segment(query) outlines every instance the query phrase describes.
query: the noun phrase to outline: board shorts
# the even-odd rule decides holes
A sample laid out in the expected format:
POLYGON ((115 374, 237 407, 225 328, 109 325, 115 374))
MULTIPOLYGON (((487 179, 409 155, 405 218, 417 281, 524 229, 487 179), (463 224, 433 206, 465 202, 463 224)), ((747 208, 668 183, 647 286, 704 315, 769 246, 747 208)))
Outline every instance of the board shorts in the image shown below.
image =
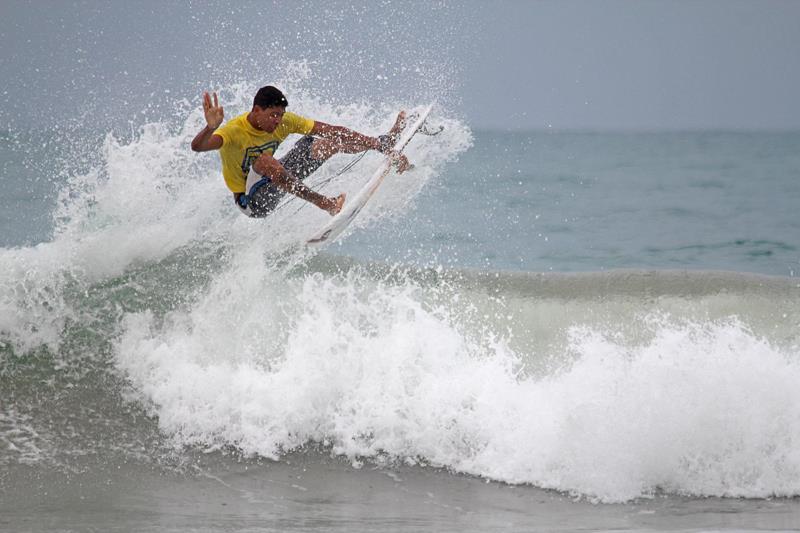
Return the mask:
MULTIPOLYGON (((246 192, 235 195, 235 203, 243 213, 252 218, 262 218, 268 216, 275 208, 286 193, 278 188, 268 177, 260 175, 251 167, 246 182, 246 192)), ((315 137, 308 135, 298 140, 289 152, 278 160, 291 175, 302 181, 319 168, 325 160, 315 159, 312 155, 311 147, 315 137)))

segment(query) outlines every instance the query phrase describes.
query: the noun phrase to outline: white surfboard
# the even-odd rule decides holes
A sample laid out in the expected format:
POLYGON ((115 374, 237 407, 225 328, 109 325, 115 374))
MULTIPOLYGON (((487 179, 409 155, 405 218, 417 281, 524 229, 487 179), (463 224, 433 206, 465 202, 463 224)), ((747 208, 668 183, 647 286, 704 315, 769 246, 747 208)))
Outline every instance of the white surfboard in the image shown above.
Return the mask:
MULTIPOLYGON (((306 242, 310 245, 319 245, 332 241, 341 234, 344 230, 360 212, 391 170, 391 159, 387 156, 371 178, 352 198, 347 198, 343 209, 336 215, 320 230, 306 242)), ((421 128, 432 108, 432 103, 420 112, 414 123, 407 126, 394 146, 395 150, 402 151, 417 131, 421 128)))

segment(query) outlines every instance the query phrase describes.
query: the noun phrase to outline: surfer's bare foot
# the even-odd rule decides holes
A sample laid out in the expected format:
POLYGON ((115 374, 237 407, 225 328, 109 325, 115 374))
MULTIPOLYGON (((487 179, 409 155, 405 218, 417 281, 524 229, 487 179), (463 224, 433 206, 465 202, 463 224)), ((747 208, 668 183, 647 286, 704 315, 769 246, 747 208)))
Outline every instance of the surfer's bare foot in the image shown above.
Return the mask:
POLYGON ((326 208, 326 209, 332 216, 338 214, 341 210, 344 204, 346 198, 346 194, 342 192, 338 197, 329 199, 330 207, 326 208))

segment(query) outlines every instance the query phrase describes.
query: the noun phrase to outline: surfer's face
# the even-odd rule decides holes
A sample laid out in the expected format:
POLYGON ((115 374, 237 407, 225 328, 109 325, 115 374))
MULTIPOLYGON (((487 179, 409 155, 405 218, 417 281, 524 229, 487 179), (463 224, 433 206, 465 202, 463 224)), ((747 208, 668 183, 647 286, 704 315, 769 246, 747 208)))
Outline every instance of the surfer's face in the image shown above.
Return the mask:
POLYGON ((252 115, 257 128, 270 133, 274 131, 281 122, 285 111, 285 107, 272 107, 262 108, 258 106, 254 106, 251 112, 252 115))

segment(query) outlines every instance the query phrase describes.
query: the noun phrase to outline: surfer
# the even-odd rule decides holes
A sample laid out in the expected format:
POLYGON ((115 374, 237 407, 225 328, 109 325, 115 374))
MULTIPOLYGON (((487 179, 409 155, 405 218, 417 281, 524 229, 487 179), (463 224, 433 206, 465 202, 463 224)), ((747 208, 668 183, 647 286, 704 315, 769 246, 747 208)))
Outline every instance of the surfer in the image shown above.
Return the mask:
POLYGON ((191 144, 192 150, 198 152, 219 150, 224 180, 240 210, 250 217, 265 217, 273 210, 282 196, 288 192, 334 215, 341 210, 345 200, 345 193, 335 197, 327 197, 310 189, 301 182, 335 153, 356 153, 370 149, 377 150, 391 157, 399 172, 403 172, 410 166, 406 157, 392 148, 405 123, 405 113, 401 111, 389 134, 371 137, 341 126, 327 124, 286 111, 288 101, 280 90, 272 86, 265 86, 258 90, 251 110, 230 120, 222 127, 224 112, 216 93, 203 93, 203 104, 206 126, 196 135, 191 144), (284 157, 277 159, 273 156, 281 142, 291 133, 304 135, 284 157))

